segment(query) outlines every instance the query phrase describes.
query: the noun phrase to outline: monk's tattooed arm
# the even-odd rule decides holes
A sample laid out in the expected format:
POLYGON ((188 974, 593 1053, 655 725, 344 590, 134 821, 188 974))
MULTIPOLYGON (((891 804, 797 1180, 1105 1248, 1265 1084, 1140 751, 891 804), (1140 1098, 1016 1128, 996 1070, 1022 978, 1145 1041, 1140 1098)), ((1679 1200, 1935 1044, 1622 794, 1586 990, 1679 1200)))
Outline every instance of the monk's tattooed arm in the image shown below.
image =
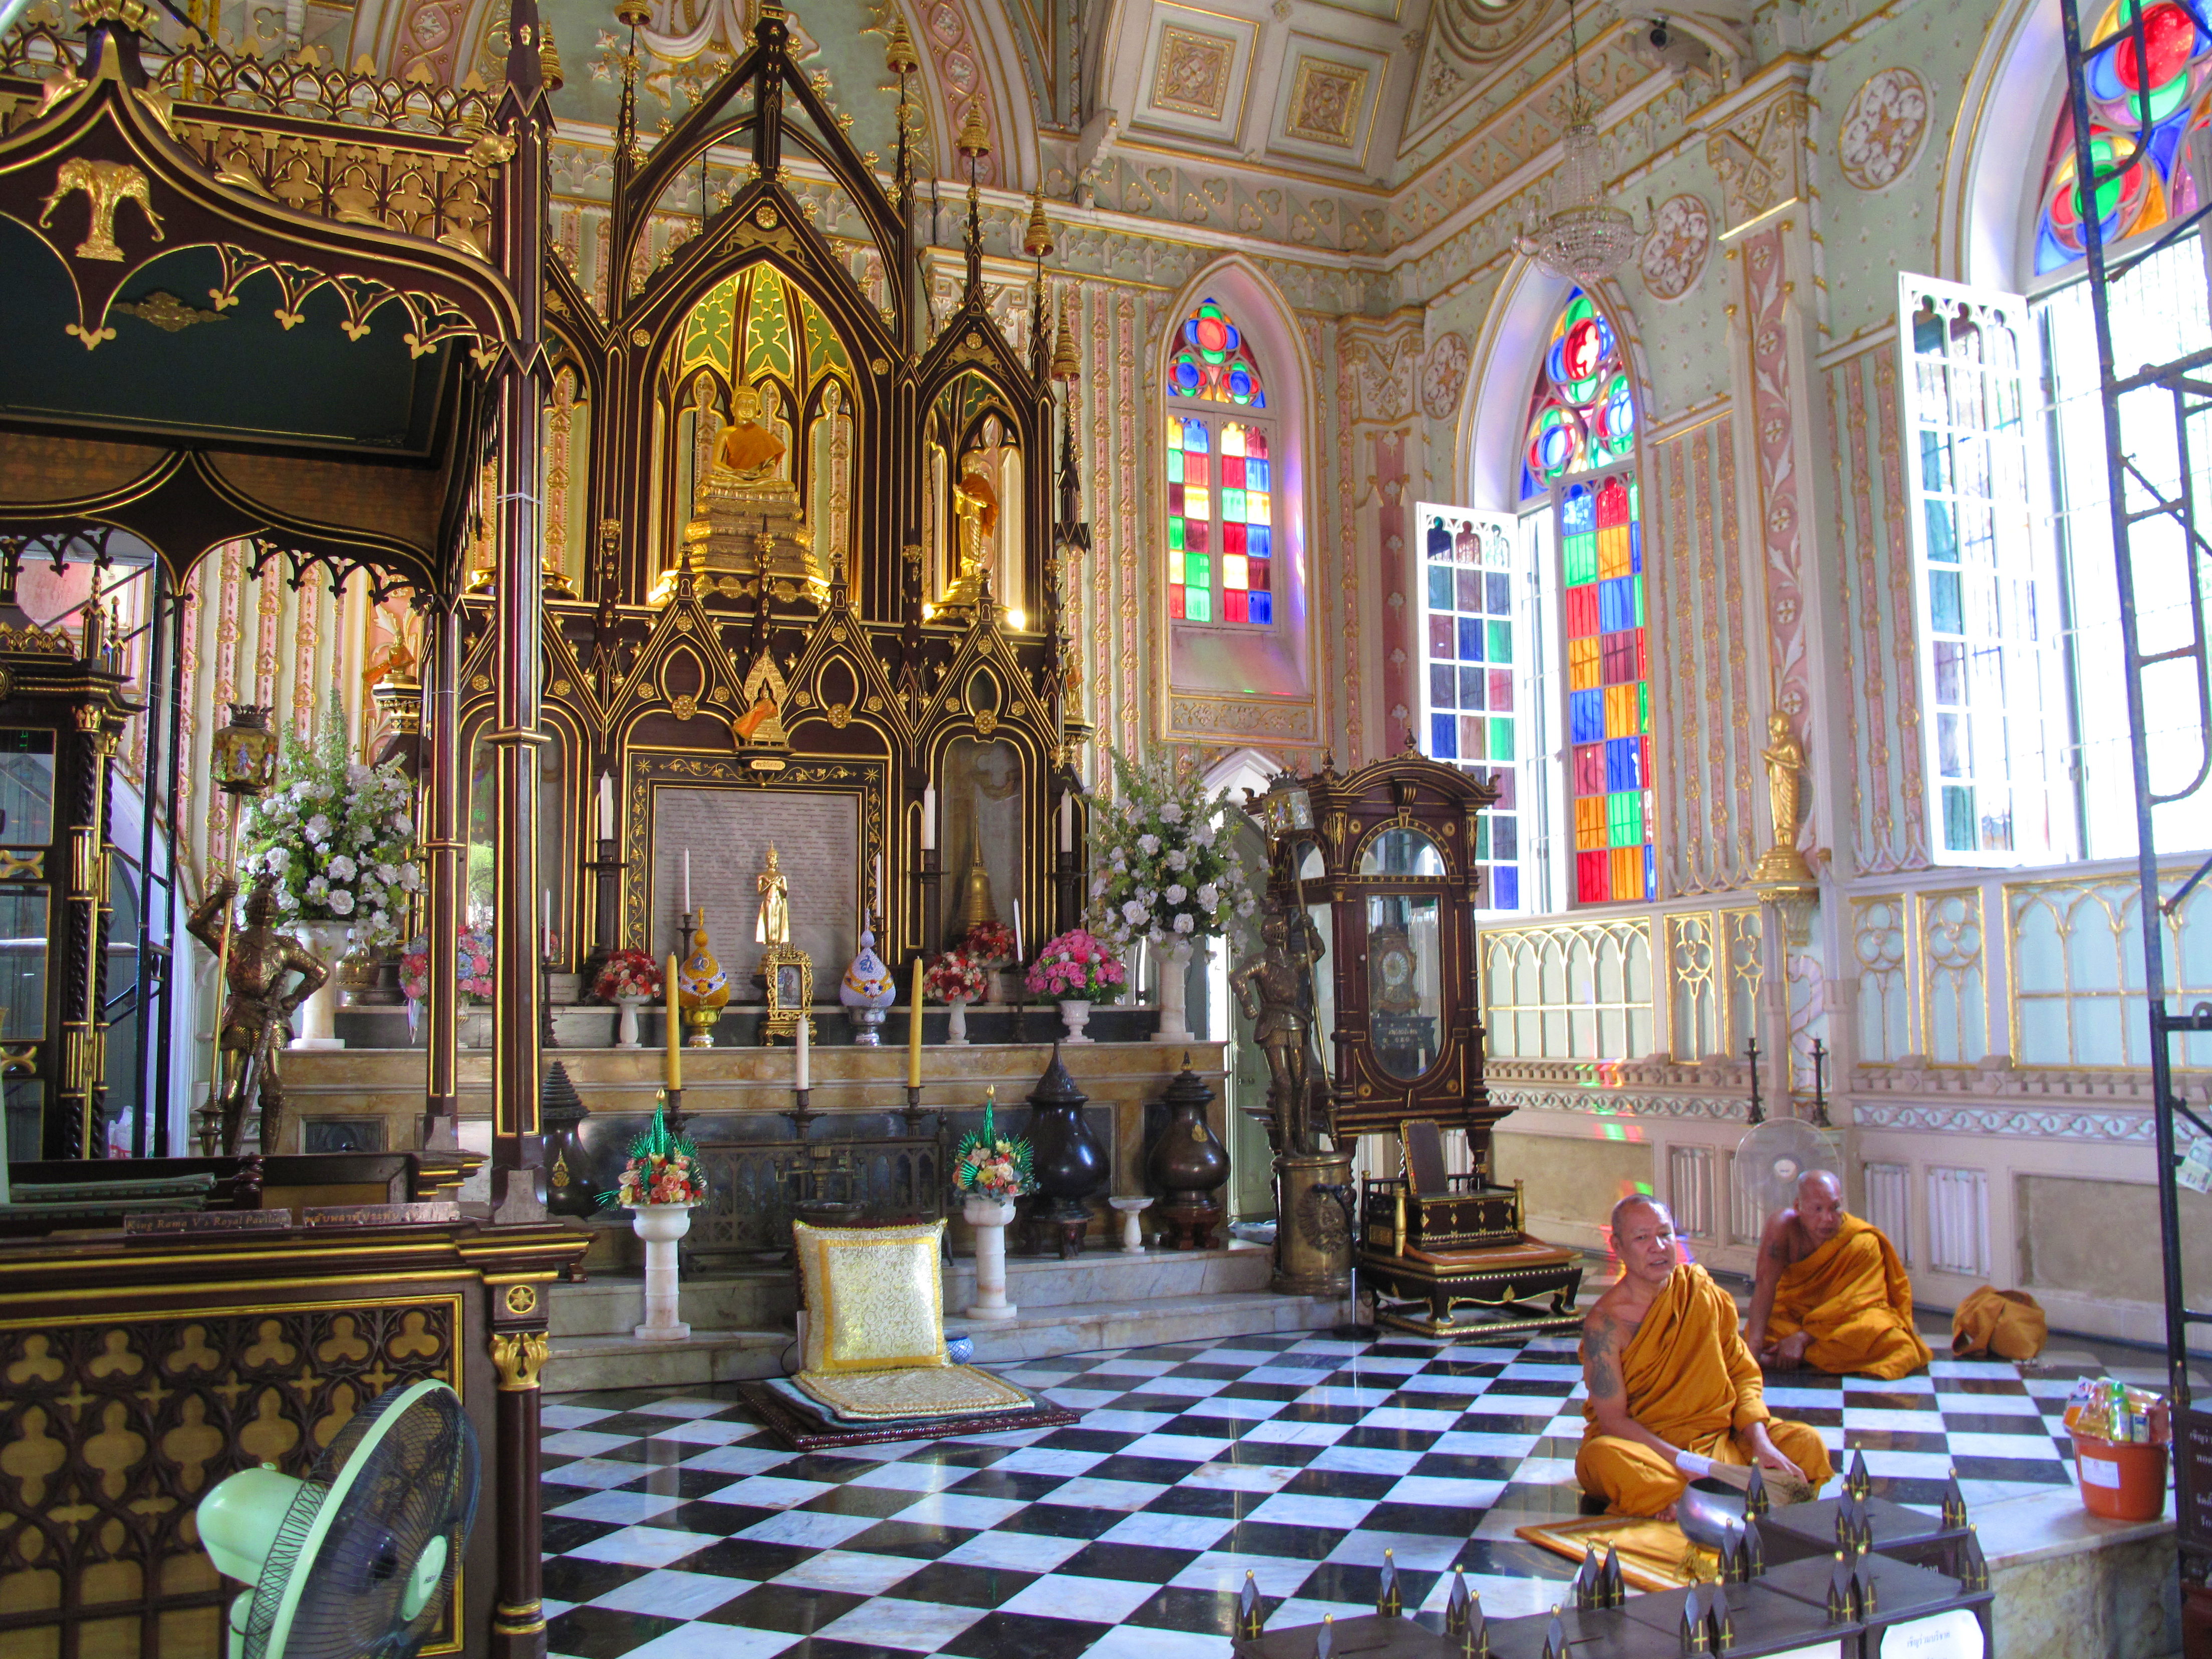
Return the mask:
POLYGON ((1616 1357, 1618 1330, 1612 1319, 1601 1316, 1594 1316, 1586 1320, 1582 1345, 1586 1383, 1592 1402, 1617 1403, 1622 1389, 1616 1357))

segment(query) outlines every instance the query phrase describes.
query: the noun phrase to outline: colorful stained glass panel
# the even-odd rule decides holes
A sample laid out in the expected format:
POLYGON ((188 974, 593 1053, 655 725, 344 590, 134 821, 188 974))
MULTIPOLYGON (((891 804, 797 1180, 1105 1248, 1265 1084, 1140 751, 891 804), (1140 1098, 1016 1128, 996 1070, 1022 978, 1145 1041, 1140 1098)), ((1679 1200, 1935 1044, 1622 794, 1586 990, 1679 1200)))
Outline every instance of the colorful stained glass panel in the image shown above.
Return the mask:
POLYGON ((1574 898, 1583 904, 1649 900, 1656 896, 1652 756, 1641 535, 1634 474, 1624 471, 1568 484, 1558 503, 1562 568, 1562 612, 1566 638, 1569 785, 1575 841, 1574 898))
POLYGON ((1516 538, 1511 520, 1462 509, 1420 504, 1415 518, 1422 538, 1428 696, 1423 747, 1431 758, 1454 763, 1489 779, 1500 790, 1498 803, 1478 819, 1476 860, 1487 876, 1487 908, 1508 912, 1523 908, 1515 765, 1521 750, 1514 691, 1516 538))
POLYGON ((1170 395, 1255 408, 1266 408, 1267 402, 1261 374, 1241 331, 1218 302, 1208 296, 1185 321, 1176 339, 1169 368, 1168 385, 1170 395))

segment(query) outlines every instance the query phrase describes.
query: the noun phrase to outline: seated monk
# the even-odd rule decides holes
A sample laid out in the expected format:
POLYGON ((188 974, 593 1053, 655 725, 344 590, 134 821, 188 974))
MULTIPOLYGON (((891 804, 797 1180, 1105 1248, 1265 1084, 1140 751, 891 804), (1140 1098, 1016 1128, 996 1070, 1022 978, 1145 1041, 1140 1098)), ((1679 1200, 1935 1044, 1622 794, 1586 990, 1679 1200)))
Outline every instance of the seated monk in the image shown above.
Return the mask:
POLYGON ((787 448, 782 440, 757 423, 762 404, 757 392, 749 386, 740 386, 732 396, 732 421, 721 433, 715 453, 714 471, 751 486, 781 481, 781 467, 787 448))
POLYGON ((1612 1212, 1611 1232, 1622 1273, 1586 1316, 1582 1346, 1588 1395, 1585 1431, 1575 1467, 1583 1491, 1608 1499, 1609 1513, 1669 1519, 1690 1480, 1713 1477, 1741 1485, 1753 1463, 1764 1469, 1778 1500, 1814 1494, 1834 1471, 1814 1429, 1769 1416, 1759 1369, 1741 1337, 1735 1304, 1699 1266, 1680 1262, 1671 1213, 1655 1198, 1636 1194, 1621 1200, 1612 1212))
POLYGON ((1761 1365, 1781 1370, 1807 1365, 1818 1371, 1893 1379, 1925 1365, 1932 1356, 1915 1329, 1910 1281, 1896 1250, 1878 1228, 1844 1212, 1841 1182, 1831 1172, 1812 1170, 1799 1180, 1796 1206, 1776 1213, 1763 1231, 1746 1340, 1761 1365))

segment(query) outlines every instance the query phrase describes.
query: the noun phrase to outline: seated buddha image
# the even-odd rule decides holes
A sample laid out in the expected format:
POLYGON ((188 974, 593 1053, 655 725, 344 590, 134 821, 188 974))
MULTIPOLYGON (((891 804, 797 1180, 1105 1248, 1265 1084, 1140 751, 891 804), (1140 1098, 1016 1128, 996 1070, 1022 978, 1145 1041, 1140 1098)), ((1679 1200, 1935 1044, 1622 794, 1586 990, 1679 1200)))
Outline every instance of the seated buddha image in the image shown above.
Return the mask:
POLYGON ((769 487, 786 484, 782 469, 787 447, 781 439, 759 423, 762 404, 758 392, 751 386, 740 386, 732 395, 732 419, 720 434, 714 457, 714 472, 718 479, 749 488, 769 487))

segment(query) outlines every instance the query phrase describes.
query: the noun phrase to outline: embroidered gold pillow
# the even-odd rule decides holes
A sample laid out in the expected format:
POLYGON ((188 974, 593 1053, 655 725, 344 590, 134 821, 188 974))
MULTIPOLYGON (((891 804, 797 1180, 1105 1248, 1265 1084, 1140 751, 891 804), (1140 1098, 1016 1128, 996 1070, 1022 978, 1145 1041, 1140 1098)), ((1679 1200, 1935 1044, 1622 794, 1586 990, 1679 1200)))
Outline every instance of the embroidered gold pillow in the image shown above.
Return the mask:
POLYGON ((803 1369, 827 1374, 946 1364, 939 1260, 945 1221, 926 1224, 880 1228, 817 1228, 794 1222, 794 1236, 808 1317, 803 1369))

